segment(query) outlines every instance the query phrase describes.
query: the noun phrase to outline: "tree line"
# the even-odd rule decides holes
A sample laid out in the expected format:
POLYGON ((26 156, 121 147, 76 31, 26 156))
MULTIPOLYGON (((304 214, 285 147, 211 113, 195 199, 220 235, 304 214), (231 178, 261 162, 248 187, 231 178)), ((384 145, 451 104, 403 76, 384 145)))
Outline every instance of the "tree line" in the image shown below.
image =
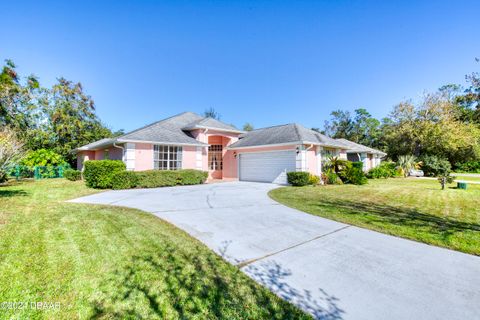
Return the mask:
POLYGON ((441 87, 435 92, 427 93, 418 101, 409 100, 401 102, 395 106, 388 116, 380 120, 374 118, 365 108, 359 108, 352 112, 341 110, 336 110, 331 113, 331 119, 325 122, 323 130, 312 128, 335 138, 344 138, 365 145, 385 151, 392 160, 396 161, 401 155, 412 155, 420 159, 427 157, 435 157, 448 160, 452 165, 458 165, 465 162, 480 160, 480 73, 474 72, 466 76, 467 86, 465 88, 457 84, 449 84, 441 87))
POLYGON ((91 96, 86 94, 81 83, 68 80, 62 77, 58 78, 55 84, 49 88, 43 87, 34 75, 22 77, 17 73, 17 68, 13 61, 6 60, 1 70, 0 77, 0 127, 3 129, 7 127, 14 131, 26 150, 36 150, 43 149, 52 150, 73 165, 76 159, 71 150, 82 145, 104 138, 120 134, 121 132, 114 132, 101 122, 95 111, 95 103, 91 96))
MULTIPOLYGON (((331 113, 331 119, 325 122, 323 130, 319 128, 311 128, 335 138, 343 138, 385 151, 392 160, 396 161, 402 155, 413 155, 419 158, 432 156, 447 160, 453 165, 470 161, 480 161, 480 72, 474 72, 466 76, 467 87, 456 84, 449 84, 440 88, 435 92, 425 94, 419 101, 407 100, 396 105, 387 117, 380 120, 375 118, 364 108, 357 108, 353 113, 343 110, 336 110, 331 113)), ((75 164, 75 155, 70 152, 73 149, 100 139, 120 135, 122 131, 114 132, 100 120, 96 113, 94 100, 85 92, 81 83, 68 80, 61 76, 51 88, 43 87, 34 75, 23 77, 18 75, 16 65, 10 60, 6 60, 0 72, 0 128, 10 128, 22 142, 25 150, 35 150, 44 149, 51 150, 60 155, 71 164, 75 164)), ((220 115, 213 107, 205 111, 205 115, 219 119, 220 115)), ((253 125, 246 123, 242 129, 249 131, 253 129, 253 125)))

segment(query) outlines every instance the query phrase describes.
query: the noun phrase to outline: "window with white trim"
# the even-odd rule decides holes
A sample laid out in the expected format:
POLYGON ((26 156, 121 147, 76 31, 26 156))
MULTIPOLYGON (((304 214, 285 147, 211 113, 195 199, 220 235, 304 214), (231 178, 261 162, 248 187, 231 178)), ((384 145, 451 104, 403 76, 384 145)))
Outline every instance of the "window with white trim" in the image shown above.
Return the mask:
POLYGON ((177 170, 182 168, 182 151, 183 151, 181 146, 154 145, 154 169, 159 170, 177 170))
POLYGON ((223 146, 221 145, 210 145, 208 148, 208 159, 209 169, 212 170, 222 170, 223 168, 223 160, 222 156, 223 146))

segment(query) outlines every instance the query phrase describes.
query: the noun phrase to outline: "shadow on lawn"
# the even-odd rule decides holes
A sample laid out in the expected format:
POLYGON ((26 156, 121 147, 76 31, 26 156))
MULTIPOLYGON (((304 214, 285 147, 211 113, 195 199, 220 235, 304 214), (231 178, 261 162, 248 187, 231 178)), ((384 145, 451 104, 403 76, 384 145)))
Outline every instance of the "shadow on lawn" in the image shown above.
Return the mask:
POLYGON ((27 194, 28 193, 22 190, 4 190, 0 189, 0 198, 7 197, 22 196, 26 196, 27 194))
POLYGON ((276 297, 244 275, 239 269, 225 263, 212 253, 200 254, 193 250, 187 253, 180 247, 167 244, 165 247, 157 248, 133 256, 121 266, 101 284, 100 289, 92 302, 93 313, 91 319, 106 318, 187 319, 192 317, 214 319, 250 319, 254 318, 271 319, 296 319, 307 318, 307 316, 292 306, 276 297))
POLYGON ((320 208, 324 207, 330 210, 334 207, 338 209, 343 213, 356 215, 364 213, 377 216, 377 221, 415 228, 428 228, 430 232, 440 234, 445 237, 459 232, 480 231, 480 225, 475 223, 463 222, 422 213, 415 209, 396 207, 388 205, 368 202, 355 202, 342 199, 343 200, 322 199, 316 206, 320 208))

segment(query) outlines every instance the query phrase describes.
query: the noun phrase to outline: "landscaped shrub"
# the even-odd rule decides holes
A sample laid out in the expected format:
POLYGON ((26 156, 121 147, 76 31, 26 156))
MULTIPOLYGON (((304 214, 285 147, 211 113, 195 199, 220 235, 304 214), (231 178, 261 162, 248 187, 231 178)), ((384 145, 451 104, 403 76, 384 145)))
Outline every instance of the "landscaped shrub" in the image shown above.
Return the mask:
POLYGON ((309 184, 310 173, 306 172, 288 172, 287 175, 287 182, 293 186, 305 186, 309 184))
POLYGON ((93 188, 98 188, 103 189, 112 187, 112 178, 117 174, 126 170, 125 163, 120 160, 89 160, 84 162, 84 171, 83 176, 85 180, 87 186, 93 188))
POLYGON ((363 171, 363 170, 360 169, 356 167, 350 166, 341 172, 340 176, 343 182, 358 185, 362 185, 367 183, 368 181, 363 171))
POLYGON ((81 171, 76 170, 72 169, 66 169, 63 173, 64 178, 68 179, 66 180, 74 181, 81 180, 81 171))
POLYGON ((136 172, 136 173, 138 179, 137 183, 137 187, 144 188, 150 188, 171 186, 180 185, 188 185, 201 184, 205 182, 208 176, 208 172, 198 170, 190 169, 185 169, 181 170, 152 170, 136 172))
POLYGON ((310 174, 309 179, 309 184, 312 185, 318 185, 320 182, 320 177, 316 175, 310 174))
POLYGON ((459 163, 455 164, 455 171, 458 172, 476 173, 480 173, 480 161, 468 161, 470 162, 459 163))
POLYGON ((111 181, 112 189, 129 189, 137 187, 139 179, 138 174, 137 172, 129 171, 122 171, 117 173, 112 177, 111 181))
POLYGON ((359 161, 355 161, 357 162, 351 162, 352 167, 359 168, 357 169, 363 170, 363 164, 364 166, 363 162, 359 161))
POLYGON ((67 162, 63 158, 61 155, 50 149, 39 149, 37 150, 28 152, 26 156, 21 160, 20 164, 26 166, 30 167, 39 166, 67 166, 67 162))
POLYGON ((325 185, 326 184, 343 184, 342 180, 340 179, 336 173, 331 170, 327 170, 327 171, 322 173, 322 179, 325 185))
POLYGON ((383 162, 378 166, 374 168, 373 168, 366 174, 367 178, 374 179, 384 178, 388 178, 398 176, 398 174, 395 163, 393 162, 383 162))
POLYGON ((421 158, 422 163, 421 168, 426 176, 436 177, 437 176, 443 175, 451 171, 451 166, 450 162, 446 159, 442 158, 432 155, 426 155, 421 158))
POLYGON ((190 169, 182 169, 184 170, 180 170, 176 171, 178 175, 178 184, 183 185, 188 185, 203 184, 206 180, 208 177, 208 172, 198 170, 190 169))
POLYGON ((148 170, 144 171, 136 172, 138 179, 138 187, 143 188, 152 188, 159 187, 174 186, 178 184, 178 172, 171 170, 148 170))

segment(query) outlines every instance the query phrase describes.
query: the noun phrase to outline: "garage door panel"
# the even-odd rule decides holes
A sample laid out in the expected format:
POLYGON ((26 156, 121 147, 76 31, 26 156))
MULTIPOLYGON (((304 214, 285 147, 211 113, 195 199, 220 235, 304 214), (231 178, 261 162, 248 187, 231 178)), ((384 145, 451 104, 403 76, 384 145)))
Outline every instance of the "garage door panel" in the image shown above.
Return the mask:
POLYGON ((285 184, 287 183, 287 179, 286 172, 295 171, 295 162, 296 154, 294 150, 289 150, 287 151, 281 151, 257 153, 244 153, 240 154, 239 168, 240 180, 247 181, 269 182, 285 184))

